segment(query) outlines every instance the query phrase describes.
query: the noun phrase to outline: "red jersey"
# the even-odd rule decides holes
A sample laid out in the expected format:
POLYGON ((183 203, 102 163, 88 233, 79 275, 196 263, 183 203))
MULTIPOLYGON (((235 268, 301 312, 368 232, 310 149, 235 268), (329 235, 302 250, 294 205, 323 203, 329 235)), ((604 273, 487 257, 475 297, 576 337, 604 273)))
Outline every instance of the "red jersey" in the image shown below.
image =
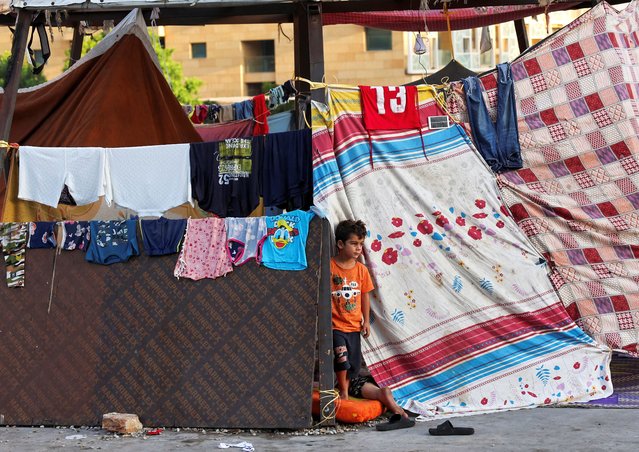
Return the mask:
POLYGON ((417 87, 413 86, 360 86, 361 105, 364 123, 367 130, 387 130, 420 129, 421 127, 418 109, 418 96, 417 87))

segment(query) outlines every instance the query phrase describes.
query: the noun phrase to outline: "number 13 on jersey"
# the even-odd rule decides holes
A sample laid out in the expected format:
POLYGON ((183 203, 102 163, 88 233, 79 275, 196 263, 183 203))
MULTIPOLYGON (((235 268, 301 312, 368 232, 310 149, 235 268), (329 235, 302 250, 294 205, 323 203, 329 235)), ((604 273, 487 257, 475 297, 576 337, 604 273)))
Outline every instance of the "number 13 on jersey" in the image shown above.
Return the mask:
POLYGON ((417 89, 415 86, 360 86, 361 102, 362 112, 365 125, 368 130, 386 130, 415 129, 421 127, 417 104, 418 104, 417 89))

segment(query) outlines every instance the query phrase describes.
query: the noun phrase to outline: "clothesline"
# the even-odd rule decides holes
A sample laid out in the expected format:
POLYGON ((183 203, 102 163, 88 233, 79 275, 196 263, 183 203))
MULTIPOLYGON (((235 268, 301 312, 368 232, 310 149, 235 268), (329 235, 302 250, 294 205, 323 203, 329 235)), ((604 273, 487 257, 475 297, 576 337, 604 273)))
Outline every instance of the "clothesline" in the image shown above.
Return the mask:
POLYGON ((179 279, 183 277, 196 280, 205 278, 214 279, 233 271, 233 267, 242 265, 253 259, 258 264, 274 270, 304 270, 307 266, 305 247, 310 222, 315 212, 296 210, 269 217, 181 219, 162 218, 149 220, 78 221, 11 223, 0 223, 0 233, 7 265, 6 280, 8 287, 25 287, 26 249, 80 250, 86 253, 85 261, 105 265, 127 262, 131 257, 141 255, 138 241, 138 225, 143 241, 145 253, 150 256, 161 256, 179 253, 173 275, 179 279))
POLYGON ((253 119, 256 123, 263 124, 267 116, 277 107, 287 102, 289 98, 297 92, 291 80, 280 85, 269 90, 268 92, 243 101, 230 104, 220 104, 214 103, 210 104, 188 105, 183 105, 183 109, 191 121, 195 124, 202 124, 225 123, 234 120, 253 119), (265 102, 268 98, 268 104, 265 102))
POLYGON ((58 205, 65 183, 76 205, 86 205, 97 201, 102 195, 106 202, 130 209, 142 216, 161 216, 165 211, 184 204, 198 202, 199 207, 220 217, 235 216, 248 216, 260 203, 261 197, 265 207, 278 206, 289 209, 309 208, 312 196, 311 130, 306 129, 246 138, 231 138, 213 142, 115 148, 86 147, 82 148, 55 148, 23 146, 17 150, 20 156, 18 167, 18 198, 53 207, 58 205))

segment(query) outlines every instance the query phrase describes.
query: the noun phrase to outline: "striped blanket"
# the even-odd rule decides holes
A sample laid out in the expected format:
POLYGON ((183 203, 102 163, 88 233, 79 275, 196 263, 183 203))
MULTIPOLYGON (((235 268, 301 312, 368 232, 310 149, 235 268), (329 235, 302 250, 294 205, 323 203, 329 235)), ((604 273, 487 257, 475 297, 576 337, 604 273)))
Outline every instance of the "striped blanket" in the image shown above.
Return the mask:
MULTIPOLYGON (((567 310, 579 326, 599 343, 624 353, 639 357, 639 196, 639 28, 639 2, 635 0, 619 13, 604 1, 512 63, 523 168, 499 176, 504 198, 519 226, 548 261, 552 270, 551 278, 567 310)), ((481 78, 494 115, 496 102, 496 75, 492 73, 481 78)), ((453 105, 462 111, 464 106, 453 105)))
MULTIPOLYGON (((609 375, 610 352, 598 345, 570 319, 549 281, 544 261, 527 241, 501 203, 495 179, 458 125, 441 131, 407 130, 368 133, 363 126, 358 89, 332 88, 328 90, 328 105, 313 103, 314 203, 326 210, 333 225, 345 218, 362 218, 370 228, 364 251, 376 288, 371 298, 371 336, 363 342, 363 356, 378 384, 390 387, 402 407, 427 415, 467 414, 605 397, 612 392, 609 375)), ((420 88, 420 112, 423 119, 439 110, 430 92, 420 88)))

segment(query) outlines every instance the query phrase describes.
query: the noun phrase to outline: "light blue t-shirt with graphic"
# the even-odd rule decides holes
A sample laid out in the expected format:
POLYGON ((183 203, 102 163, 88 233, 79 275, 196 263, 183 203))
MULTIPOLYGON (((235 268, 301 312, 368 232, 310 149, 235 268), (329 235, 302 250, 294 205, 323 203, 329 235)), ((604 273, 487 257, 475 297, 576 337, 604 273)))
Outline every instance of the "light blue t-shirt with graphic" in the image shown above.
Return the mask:
POLYGON ((300 210, 289 212, 278 215, 266 217, 267 235, 263 245, 262 256, 262 264, 269 268, 280 270, 303 270, 307 268, 306 245, 310 221, 314 216, 314 212, 307 212, 300 210))

